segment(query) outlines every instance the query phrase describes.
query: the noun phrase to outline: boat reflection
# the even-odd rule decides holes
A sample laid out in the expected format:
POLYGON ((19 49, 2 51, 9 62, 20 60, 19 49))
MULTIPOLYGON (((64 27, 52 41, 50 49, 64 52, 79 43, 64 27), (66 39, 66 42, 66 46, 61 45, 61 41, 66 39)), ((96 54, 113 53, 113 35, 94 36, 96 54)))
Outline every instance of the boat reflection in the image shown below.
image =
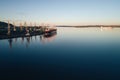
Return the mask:
MULTIPOLYGON (((9 39, 8 38, 9 48, 12 48, 14 42, 14 44, 17 44, 17 40, 19 40, 20 40, 21 44, 21 45, 25 45, 26 48, 28 48, 33 41, 35 41, 39 40, 41 42, 39 43, 46 44, 53 41, 56 37, 57 33, 55 32, 51 33, 47 33, 42 35, 36 36, 27 37, 15 38, 11 39, 13 38, 9 39)), ((18 41, 18 42, 19 42, 20 41, 18 41)))
POLYGON ((51 42, 55 39, 57 33, 55 32, 51 32, 53 33, 46 33, 44 34, 42 40, 41 38, 42 42, 46 43, 51 42))
POLYGON ((9 47, 12 48, 12 44, 13 40, 11 39, 8 40, 9 43, 9 47))
POLYGON ((27 43, 26 41, 26 46, 28 49, 30 42, 30 37, 26 37, 27 43))
POLYGON ((24 39, 24 37, 21 38, 21 42, 23 45, 24 39))

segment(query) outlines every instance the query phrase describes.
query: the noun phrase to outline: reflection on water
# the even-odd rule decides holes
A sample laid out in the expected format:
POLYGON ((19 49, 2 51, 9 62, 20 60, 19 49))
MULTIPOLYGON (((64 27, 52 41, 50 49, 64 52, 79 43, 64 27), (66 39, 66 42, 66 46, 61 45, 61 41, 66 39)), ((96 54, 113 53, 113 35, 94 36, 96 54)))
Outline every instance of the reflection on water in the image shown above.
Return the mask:
POLYGON ((9 47, 12 48, 12 44, 13 40, 11 39, 8 40, 9 43, 9 47))
MULTIPOLYGON (((24 37, 23 36, 21 42, 23 45, 24 39, 24 37)), ((16 39, 17 39, 17 38, 16 37, 16 39)))
POLYGON ((50 80, 51 77, 52 79, 57 80, 120 80, 120 32, 120 28, 102 27, 82 28, 69 28, 61 27, 57 29, 57 35, 56 33, 40 35, 36 36, 26 37, 16 38, 5 40, 0 40, 0 77, 4 78, 7 80, 13 80, 14 78, 17 80, 23 78, 26 80, 31 80, 29 79, 36 80, 50 80))
POLYGON ((105 30, 109 31, 113 30, 113 27, 102 27, 101 25, 101 31, 105 31, 103 30, 107 31, 105 30))
POLYGON ((36 39, 41 41, 40 42, 44 43, 43 44, 51 42, 56 38, 57 33, 55 32, 53 33, 47 33, 42 35, 36 36, 26 37, 16 38, 12 39, 8 39, 9 47, 12 48, 12 44, 17 42, 18 39, 22 41, 20 41, 21 43, 22 44, 26 44, 26 48, 28 48, 31 42, 31 41, 35 39, 36 41, 36 39), (26 42, 24 43, 25 40, 23 39, 26 39, 26 42))

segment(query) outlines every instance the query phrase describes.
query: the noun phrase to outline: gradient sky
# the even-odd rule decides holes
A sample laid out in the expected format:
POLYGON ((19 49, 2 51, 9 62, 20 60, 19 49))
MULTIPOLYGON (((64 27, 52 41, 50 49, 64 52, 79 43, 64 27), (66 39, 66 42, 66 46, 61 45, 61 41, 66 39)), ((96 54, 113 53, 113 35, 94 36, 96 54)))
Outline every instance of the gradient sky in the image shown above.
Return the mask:
POLYGON ((0 0, 0 20, 10 20, 18 22, 23 21, 32 22, 32 23, 36 22, 37 24, 44 23, 54 24, 61 25, 80 25, 97 24, 113 24, 111 25, 118 24, 116 25, 120 24, 120 0, 0 0))

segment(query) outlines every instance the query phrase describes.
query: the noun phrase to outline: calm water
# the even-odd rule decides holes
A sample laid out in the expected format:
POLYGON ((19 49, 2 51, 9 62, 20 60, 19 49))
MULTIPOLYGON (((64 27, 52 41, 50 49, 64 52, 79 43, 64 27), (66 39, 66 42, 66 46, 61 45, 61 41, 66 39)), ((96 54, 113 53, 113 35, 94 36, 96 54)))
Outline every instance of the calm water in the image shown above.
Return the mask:
POLYGON ((44 80, 48 79, 48 80, 52 79, 59 80, 120 80, 120 28, 112 28, 108 27, 110 28, 58 28, 58 32, 52 36, 47 38, 42 35, 40 36, 36 36, 24 38, 17 38, 6 40, 0 40, 0 80, 6 79, 9 80, 15 79, 26 80, 30 79, 37 80, 44 80))

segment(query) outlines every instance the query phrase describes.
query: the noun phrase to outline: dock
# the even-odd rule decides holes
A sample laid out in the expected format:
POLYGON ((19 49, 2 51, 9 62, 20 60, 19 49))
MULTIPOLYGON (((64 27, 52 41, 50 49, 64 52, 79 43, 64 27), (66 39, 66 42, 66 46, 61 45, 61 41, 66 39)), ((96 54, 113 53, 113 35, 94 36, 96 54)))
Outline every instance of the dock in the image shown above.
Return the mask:
POLYGON ((15 26, 15 22, 12 27, 11 24, 10 25, 9 20, 7 24, 8 26, 6 28, 2 28, 2 30, 0 27, 0 40, 3 39, 15 38, 20 37, 24 37, 33 36, 45 34, 48 33, 46 34, 51 34, 52 32, 56 32, 57 31, 56 27, 44 26, 38 26, 34 25, 36 26, 30 26, 32 25, 28 26, 27 25, 26 21, 23 26, 20 22, 20 26, 15 26))

